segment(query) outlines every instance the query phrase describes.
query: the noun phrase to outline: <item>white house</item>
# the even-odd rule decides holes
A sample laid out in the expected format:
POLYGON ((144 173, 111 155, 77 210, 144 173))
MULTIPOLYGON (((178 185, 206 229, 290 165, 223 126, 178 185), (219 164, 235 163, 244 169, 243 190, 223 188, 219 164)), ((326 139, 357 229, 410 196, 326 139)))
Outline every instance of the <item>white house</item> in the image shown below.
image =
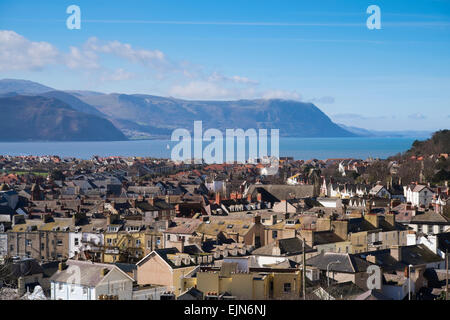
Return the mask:
POLYGON ((382 185, 376 185, 369 191, 369 195, 382 198, 391 198, 391 193, 382 185))
POLYGON ((205 185, 208 190, 215 193, 218 192, 224 192, 226 189, 226 182, 224 181, 218 181, 214 180, 210 182, 205 182, 205 185))
POLYGON ((411 245, 422 244, 424 245, 434 253, 438 255, 443 259, 445 259, 445 252, 450 249, 450 232, 445 232, 447 233, 442 233, 434 235, 414 234, 407 234, 407 246, 411 245))
POLYGON ((107 227, 107 223, 106 219, 91 219, 90 223, 80 226, 76 226, 74 232, 69 232, 69 258, 73 258, 76 254, 82 251, 88 251, 92 253, 96 253, 100 254, 102 248, 104 244, 104 232, 107 227))
POLYGON ((406 201, 411 203, 412 205, 420 207, 421 205, 428 206, 432 203, 434 194, 435 194, 428 186, 422 185, 410 185, 402 187, 404 188, 404 196, 406 197, 406 201))
POLYGON ((116 266, 111 264, 103 264, 86 261, 68 260, 65 268, 61 262, 58 270, 50 279, 51 300, 98 300, 100 295, 117 296, 119 300, 131 300, 133 295, 133 285, 134 279, 120 269, 116 266))

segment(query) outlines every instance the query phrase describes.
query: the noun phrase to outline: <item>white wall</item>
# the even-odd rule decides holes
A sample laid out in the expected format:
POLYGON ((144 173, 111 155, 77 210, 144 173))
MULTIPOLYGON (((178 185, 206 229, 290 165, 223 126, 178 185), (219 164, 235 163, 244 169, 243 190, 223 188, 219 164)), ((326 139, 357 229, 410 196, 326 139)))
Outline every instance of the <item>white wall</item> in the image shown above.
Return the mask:
POLYGON ((96 295, 95 294, 95 288, 91 288, 77 284, 59 283, 51 282, 51 299, 54 300, 95 300, 96 295))

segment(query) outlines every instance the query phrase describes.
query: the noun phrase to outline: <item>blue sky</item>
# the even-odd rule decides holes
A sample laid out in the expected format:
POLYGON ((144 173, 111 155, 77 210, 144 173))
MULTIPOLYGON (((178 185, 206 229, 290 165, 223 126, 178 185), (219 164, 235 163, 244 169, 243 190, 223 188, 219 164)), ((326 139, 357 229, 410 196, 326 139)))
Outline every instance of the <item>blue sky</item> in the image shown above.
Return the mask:
POLYGON ((374 130, 436 130, 450 127, 450 1, 300 1, 230 0, 136 1, 46 1, 0 0, 0 78, 21 78, 35 81, 60 89, 78 89, 108 92, 142 93, 193 99, 286 98, 313 102, 336 122, 374 130), (66 8, 73 3, 81 8, 81 30, 69 30, 66 26, 66 8), (366 26, 368 5, 378 5, 381 10, 381 30, 369 30, 366 26))

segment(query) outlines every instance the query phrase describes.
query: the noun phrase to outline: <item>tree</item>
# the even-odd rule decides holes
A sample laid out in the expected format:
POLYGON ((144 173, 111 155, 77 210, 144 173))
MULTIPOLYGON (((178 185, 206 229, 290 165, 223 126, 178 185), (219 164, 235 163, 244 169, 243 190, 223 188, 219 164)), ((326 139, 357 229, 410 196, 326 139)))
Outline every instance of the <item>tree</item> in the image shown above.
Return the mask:
POLYGON ((57 180, 64 181, 65 179, 65 177, 62 171, 58 169, 53 169, 50 174, 50 178, 53 180, 57 180))

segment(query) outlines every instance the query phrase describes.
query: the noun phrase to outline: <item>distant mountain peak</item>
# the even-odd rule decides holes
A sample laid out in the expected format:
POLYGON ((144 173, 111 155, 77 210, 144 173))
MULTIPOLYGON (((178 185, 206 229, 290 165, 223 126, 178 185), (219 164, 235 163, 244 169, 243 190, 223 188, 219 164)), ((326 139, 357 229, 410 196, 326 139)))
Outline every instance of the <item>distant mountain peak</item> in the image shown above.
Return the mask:
POLYGON ((0 79, 0 94, 4 94, 14 92, 18 94, 38 94, 46 92, 56 90, 52 88, 33 81, 21 79, 0 79))

